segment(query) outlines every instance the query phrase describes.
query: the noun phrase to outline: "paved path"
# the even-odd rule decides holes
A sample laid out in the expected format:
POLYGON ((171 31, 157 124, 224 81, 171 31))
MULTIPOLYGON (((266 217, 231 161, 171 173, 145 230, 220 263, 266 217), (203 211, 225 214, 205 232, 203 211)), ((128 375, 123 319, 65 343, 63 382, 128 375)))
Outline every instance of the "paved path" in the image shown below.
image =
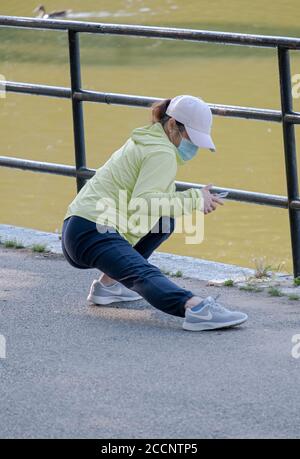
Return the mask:
POLYGON ((220 293, 225 305, 246 311, 249 315, 249 322, 242 327, 225 331, 194 333, 181 330, 181 318, 174 318, 154 309, 143 300, 129 304, 119 303, 114 306, 104 307, 87 306, 86 297, 89 285, 97 274, 96 270, 75 270, 59 255, 34 254, 26 249, 17 250, 0 247, 0 333, 6 337, 6 359, 0 359, 0 437, 169 438, 299 437, 300 415, 299 402, 300 360, 292 357, 292 336, 300 333, 300 302, 282 298, 270 298, 267 293, 250 293, 227 287, 206 287, 205 282, 176 278, 176 282, 202 295, 220 293))

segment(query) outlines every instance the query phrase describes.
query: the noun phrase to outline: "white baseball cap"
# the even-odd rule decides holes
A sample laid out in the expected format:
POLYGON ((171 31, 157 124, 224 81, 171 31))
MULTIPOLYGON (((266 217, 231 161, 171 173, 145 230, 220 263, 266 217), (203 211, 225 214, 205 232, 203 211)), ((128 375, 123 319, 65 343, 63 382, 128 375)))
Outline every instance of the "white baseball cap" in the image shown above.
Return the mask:
POLYGON ((172 99, 166 111, 166 114, 172 117, 179 122, 183 124, 193 144, 199 147, 210 149, 212 151, 216 150, 210 134, 212 123, 212 113, 209 105, 200 98, 188 95, 179 95, 172 99))

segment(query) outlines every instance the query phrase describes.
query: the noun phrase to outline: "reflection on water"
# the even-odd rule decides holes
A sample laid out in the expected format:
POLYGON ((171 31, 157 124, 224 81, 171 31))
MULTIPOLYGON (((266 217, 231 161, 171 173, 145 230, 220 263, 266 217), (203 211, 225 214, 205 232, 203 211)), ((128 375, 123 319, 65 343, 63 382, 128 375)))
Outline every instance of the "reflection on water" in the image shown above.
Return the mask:
MULTIPOLYGON (((191 94, 200 96, 209 103, 216 103, 280 109, 276 50, 158 40, 115 36, 82 34, 80 40, 83 84, 86 89, 161 97, 171 97, 177 94, 191 94)), ((208 2, 175 0, 123 1, 69 0, 65 2, 51 1, 46 2, 46 11, 73 9, 67 19, 206 29, 297 36, 299 32, 298 1, 255 1, 241 9, 239 0, 208 2)), ((193 160, 177 171, 179 180, 286 195, 281 125, 279 124, 214 117, 213 137, 218 150, 215 156, 204 150, 193 160)), ((250 266, 253 258, 265 255, 273 266, 285 260, 287 269, 291 269, 289 232, 287 211, 279 209, 227 201, 225 206, 205 217, 205 241, 200 245, 184 245, 184 236, 176 234, 162 246, 161 250, 250 266)), ((50 98, 28 96, 9 93, 6 99, 0 99, 1 154, 50 162, 74 163, 74 152, 70 101, 50 98)), ((54 231, 61 228, 61 221, 67 206, 74 196, 75 184, 74 179, 1 168, 0 172, 1 222, 54 231)), ((66 32, 22 30, 0 29, 0 72, 8 80, 63 86, 69 86, 68 42, 66 32)), ((87 161, 89 167, 98 168, 125 141, 133 128, 149 122, 149 110, 88 103, 84 105, 87 161)), ((31 16, 37 1, 1 0, 0 14, 31 16)), ((299 53, 292 52, 292 73, 300 73, 299 53)), ((294 103, 294 109, 300 110, 298 98, 294 103)), ((298 126, 296 140, 300 141, 298 126)))

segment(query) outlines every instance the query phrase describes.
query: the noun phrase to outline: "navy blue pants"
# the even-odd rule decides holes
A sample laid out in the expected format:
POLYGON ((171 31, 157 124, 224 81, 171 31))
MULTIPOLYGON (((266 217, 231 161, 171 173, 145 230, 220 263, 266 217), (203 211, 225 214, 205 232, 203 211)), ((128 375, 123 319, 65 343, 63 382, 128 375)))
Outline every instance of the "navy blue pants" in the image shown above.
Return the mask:
POLYGON ((150 263, 147 259, 151 254, 162 242, 168 238, 175 228, 175 222, 173 218, 161 217, 156 225, 155 232, 150 232, 140 239, 134 247, 116 230, 103 232, 97 230, 97 224, 79 216, 72 216, 63 221, 61 244, 64 256, 71 265, 80 269, 87 269, 96 268, 140 295, 153 306, 168 314, 184 317, 185 311, 184 305, 188 299, 195 295, 190 291, 182 288, 170 280, 154 265, 150 263))

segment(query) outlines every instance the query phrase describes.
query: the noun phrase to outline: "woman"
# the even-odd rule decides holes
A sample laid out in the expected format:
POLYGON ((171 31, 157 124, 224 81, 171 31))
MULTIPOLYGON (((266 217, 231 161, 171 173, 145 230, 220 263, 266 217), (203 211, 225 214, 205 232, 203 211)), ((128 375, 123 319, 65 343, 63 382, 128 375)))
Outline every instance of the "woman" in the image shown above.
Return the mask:
POLYGON ((62 235, 62 250, 69 263, 76 268, 85 269, 98 268, 102 273, 99 279, 93 281, 88 298, 94 304, 103 305, 118 301, 130 301, 144 298, 153 306, 168 314, 184 317, 183 329, 194 331, 215 329, 238 325, 248 320, 246 314, 226 309, 212 297, 201 298, 190 291, 178 286, 147 260, 151 254, 174 230, 176 216, 191 214, 195 209, 208 214, 225 202, 209 191, 211 184, 201 189, 191 188, 182 192, 177 191, 174 183, 178 164, 182 165, 195 156, 199 148, 215 149, 210 133, 212 121, 212 115, 209 106, 199 98, 183 95, 157 103, 152 106, 152 124, 133 130, 132 135, 120 149, 113 153, 110 158, 83 187, 69 206, 63 222, 62 235), (153 201, 166 198, 173 205, 153 207, 153 201))

